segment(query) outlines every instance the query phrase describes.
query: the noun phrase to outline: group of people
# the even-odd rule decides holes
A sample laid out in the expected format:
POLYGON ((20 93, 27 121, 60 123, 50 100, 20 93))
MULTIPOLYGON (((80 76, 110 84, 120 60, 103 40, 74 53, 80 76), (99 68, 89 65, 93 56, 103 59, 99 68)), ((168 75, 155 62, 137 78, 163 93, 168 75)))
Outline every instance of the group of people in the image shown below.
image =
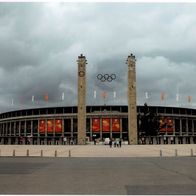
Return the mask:
POLYGON ((111 146, 117 147, 121 147, 122 143, 122 141, 120 140, 111 140, 110 138, 109 145, 111 149, 113 147, 111 146))

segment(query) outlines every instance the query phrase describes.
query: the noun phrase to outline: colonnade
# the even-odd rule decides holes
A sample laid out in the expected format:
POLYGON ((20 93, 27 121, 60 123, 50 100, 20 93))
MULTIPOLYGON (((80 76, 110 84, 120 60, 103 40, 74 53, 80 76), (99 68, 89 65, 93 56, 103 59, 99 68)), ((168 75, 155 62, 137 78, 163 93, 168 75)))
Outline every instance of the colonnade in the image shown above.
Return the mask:
MULTIPOLYGON (((70 144, 70 140, 73 140, 74 143, 77 143, 77 115, 67 116, 57 116, 53 115, 53 117, 44 116, 40 115, 39 117, 33 118, 17 117, 13 119, 0 119, 0 144, 8 143, 9 144, 17 144, 21 143, 25 144, 29 143, 36 144, 63 144, 63 138, 66 137, 70 144), (54 120, 54 124, 57 119, 62 119, 62 133, 47 132, 47 120, 54 120), (39 121, 44 119, 46 123, 45 133, 41 134, 39 131, 39 121), (23 142, 20 141, 22 136, 23 142)), ((96 115, 89 113, 87 117, 87 124, 86 135, 88 140, 92 142, 95 138, 102 141, 105 137, 114 138, 122 138, 125 142, 128 138, 128 128, 127 121, 123 121, 123 119, 127 119, 127 115, 100 115, 102 114, 96 115), (100 118, 100 131, 96 132, 92 132, 92 122, 93 118, 100 118), (110 131, 106 132, 102 131, 102 118, 110 118, 110 131), (120 131, 116 132, 112 131, 112 118, 120 118, 120 131)), ((155 144, 170 143, 171 135, 173 138, 173 143, 194 143, 196 134, 196 118, 192 117, 173 117, 172 118, 174 122, 174 132, 162 134, 167 138, 167 142, 164 141, 163 136, 153 137, 153 139, 150 137, 145 137, 145 143, 150 144, 155 144)), ((141 138, 138 138, 138 144, 142 143, 141 142, 141 138)))

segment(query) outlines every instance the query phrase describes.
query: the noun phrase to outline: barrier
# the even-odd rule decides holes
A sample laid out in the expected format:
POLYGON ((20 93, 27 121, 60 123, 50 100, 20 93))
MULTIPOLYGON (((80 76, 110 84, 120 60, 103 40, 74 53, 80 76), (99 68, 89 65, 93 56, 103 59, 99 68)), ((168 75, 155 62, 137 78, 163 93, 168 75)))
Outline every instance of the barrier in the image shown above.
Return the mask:
POLYGON ((29 149, 27 149, 26 155, 28 158, 29 154, 29 149))
POLYGON ((16 155, 15 148, 13 151, 13 156, 15 156, 16 155))
POLYGON ((175 156, 178 156, 177 149, 175 149, 175 156))
POLYGON ((160 150, 160 157, 162 157, 162 150, 160 150))
POLYGON ((193 151, 193 149, 191 149, 191 156, 194 156, 193 151))

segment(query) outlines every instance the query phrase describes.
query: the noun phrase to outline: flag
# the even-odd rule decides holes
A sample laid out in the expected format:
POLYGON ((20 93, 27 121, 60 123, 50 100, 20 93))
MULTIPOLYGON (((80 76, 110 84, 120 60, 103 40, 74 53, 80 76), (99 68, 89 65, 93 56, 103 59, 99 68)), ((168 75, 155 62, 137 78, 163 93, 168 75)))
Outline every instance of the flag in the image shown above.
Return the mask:
POLYGON ((145 92, 145 98, 148 99, 149 97, 148 92, 145 92))
POLYGON ((176 94, 176 100, 178 103, 179 99, 179 94, 176 94))
POLYGON ((32 96, 32 102, 34 102, 34 98, 36 97, 32 96))
POLYGON ((45 94, 44 96, 44 100, 48 102, 48 94, 45 94))
POLYGON ((96 91, 94 91, 94 98, 96 98, 96 91))
POLYGON ((113 92, 113 97, 116 98, 116 91, 113 92))
POLYGON ((192 100, 192 97, 190 96, 187 97, 188 99, 189 104, 192 100))
POLYGON ((165 100, 165 95, 162 91, 160 97, 161 101, 165 100))
POLYGON ((62 101, 63 101, 65 97, 64 98, 64 93, 63 91, 62 95, 61 99, 62 97, 62 101))
POLYGON ((107 95, 107 94, 104 90, 102 93, 102 97, 105 99, 107 95))

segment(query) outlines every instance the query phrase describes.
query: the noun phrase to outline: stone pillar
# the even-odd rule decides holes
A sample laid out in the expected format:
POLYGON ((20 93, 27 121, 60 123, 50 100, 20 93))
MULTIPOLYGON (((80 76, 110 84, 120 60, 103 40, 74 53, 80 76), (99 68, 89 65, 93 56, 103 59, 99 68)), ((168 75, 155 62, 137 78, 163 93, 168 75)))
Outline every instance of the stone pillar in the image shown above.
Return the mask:
POLYGON ((92 129, 92 118, 90 116, 90 141, 94 140, 91 138, 93 138, 92 129))
POLYGON ((128 66, 128 139, 129 144, 134 144, 134 145, 138 144, 137 133, 137 116, 136 99, 136 68, 135 70, 136 59, 134 55, 132 54, 128 56, 126 64, 127 62, 128 66))
POLYGON ((122 140, 122 130, 123 132, 122 127, 122 118, 120 118, 120 137, 122 140))
POLYGON ((19 121, 19 136, 21 136, 21 121, 19 121))
POLYGON ((71 119, 71 137, 73 140, 73 116, 71 119))
POLYGON ((110 138, 114 137, 113 136, 112 129, 112 119, 114 118, 110 118, 110 138))
MULTIPOLYGON (((64 120, 66 119, 62 118, 62 135, 64 139, 65 135, 64 128, 65 124, 64 126, 64 120)), ((55 130, 54 131, 55 133, 55 130)))
POLYGON ((84 143, 86 136, 86 66, 87 62, 86 57, 81 54, 78 58, 77 63, 78 61, 78 125, 77 129, 78 139, 78 144, 84 144, 84 143))
POLYGON ((194 135, 194 120, 192 120, 192 135, 194 135))
POLYGON ((182 136, 182 119, 178 119, 180 120, 180 136, 182 136))
POLYGON ((31 120, 31 136, 33 136, 33 120, 31 120))
POLYGON ((189 129, 188 124, 188 119, 186 117, 186 135, 188 135, 189 130, 188 127, 189 129))
POLYGON ((100 119, 100 139, 102 139, 103 126, 102 116, 100 119))
POLYGON ((24 124, 24 135, 26 138, 27 134, 27 123, 25 119, 24 124))

